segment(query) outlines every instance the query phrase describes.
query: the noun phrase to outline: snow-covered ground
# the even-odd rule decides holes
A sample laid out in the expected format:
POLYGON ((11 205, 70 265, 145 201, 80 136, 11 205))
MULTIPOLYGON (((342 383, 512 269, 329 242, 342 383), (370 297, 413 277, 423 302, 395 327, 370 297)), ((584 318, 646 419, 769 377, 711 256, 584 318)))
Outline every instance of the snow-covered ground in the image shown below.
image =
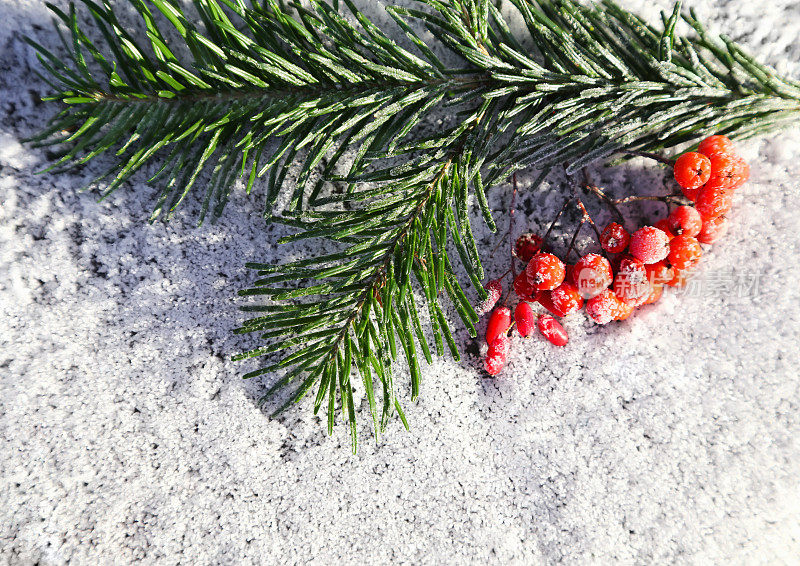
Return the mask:
MULTIPOLYGON (((42 126, 55 107, 37 102, 47 87, 31 72, 39 67, 21 35, 56 41, 41 0, 0 0, 0 332, 0 561, 11 564, 220 563, 618 563, 797 563, 800 555, 800 378, 799 129, 744 144, 742 151, 752 164, 752 181, 738 193, 732 230, 708 255, 692 292, 671 293, 625 322, 599 329, 580 316, 565 321, 572 343, 560 351, 539 339, 515 340, 507 371, 494 382, 481 377, 477 342, 459 333, 465 361, 440 360, 425 369, 421 400, 406 407, 411 433, 394 421, 380 446, 368 440, 365 418, 359 455, 350 455, 347 431, 341 424, 330 439, 306 404, 273 421, 255 403, 268 381, 241 381, 248 365, 230 362, 230 355, 253 343, 230 332, 242 319, 233 294, 253 281, 243 262, 278 257, 275 230, 262 226, 259 200, 237 193, 219 224, 194 228, 196 202, 169 224, 146 224, 155 189, 138 180, 99 204, 93 194, 73 191, 89 171, 59 175, 33 175, 47 161, 46 152, 21 146, 19 140, 42 126)), ((795 0, 689 2, 714 28, 742 41, 762 59, 800 77, 800 8, 795 0)), ((609 188, 661 184, 664 175, 648 163, 637 161, 615 171, 595 172, 609 188)), ((560 202, 555 196, 522 196, 516 227, 539 227, 560 202)), ((648 0, 622 2, 653 20, 658 10, 648 0)), ((507 194, 501 187, 492 200, 498 210, 507 205, 507 194)), ((506 269, 499 258, 487 262, 490 273, 506 269)), ((486 232, 480 245, 489 250, 498 240, 486 232)))

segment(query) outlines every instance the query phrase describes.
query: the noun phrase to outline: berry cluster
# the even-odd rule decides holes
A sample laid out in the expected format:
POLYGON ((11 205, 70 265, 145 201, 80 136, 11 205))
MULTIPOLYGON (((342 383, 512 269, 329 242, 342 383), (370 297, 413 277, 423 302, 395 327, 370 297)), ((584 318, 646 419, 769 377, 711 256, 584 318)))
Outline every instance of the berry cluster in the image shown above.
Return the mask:
MULTIPOLYGON (((565 346, 568 341, 567 333, 555 317, 566 317, 586 307, 587 316, 597 324, 627 319, 637 307, 656 302, 661 296, 665 286, 682 287, 696 267, 703 253, 702 244, 710 244, 723 235, 727 227, 726 213, 730 210, 733 192, 749 178, 749 165, 735 153, 732 142, 725 136, 715 135, 702 140, 697 151, 684 153, 674 163, 674 176, 683 194, 695 206, 683 205, 673 208, 667 217, 629 233, 620 223, 612 222, 599 234, 600 253, 588 253, 571 266, 552 253, 542 250, 545 243, 537 234, 524 234, 515 243, 513 255, 527 265, 513 280, 513 289, 519 300, 512 319, 511 311, 505 304, 493 310, 487 326, 486 341, 489 346, 484 368, 493 377, 504 367, 511 343, 508 333, 515 324, 521 336, 530 337, 536 326, 544 337, 557 346, 565 346), (537 305, 544 311, 538 315, 531 304, 537 305)), ((502 282, 498 278, 485 285, 489 296, 478 308, 479 315, 492 311, 502 295, 502 282)))

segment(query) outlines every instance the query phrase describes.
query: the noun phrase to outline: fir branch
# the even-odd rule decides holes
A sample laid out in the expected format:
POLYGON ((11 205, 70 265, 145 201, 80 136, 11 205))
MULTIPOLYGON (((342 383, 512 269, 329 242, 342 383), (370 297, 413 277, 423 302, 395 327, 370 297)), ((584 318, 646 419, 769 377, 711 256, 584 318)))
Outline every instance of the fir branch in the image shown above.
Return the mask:
POLYGON ((325 405, 331 430, 339 404, 356 446, 356 415, 350 379, 353 365, 360 373, 377 437, 395 411, 407 425, 396 390, 391 364, 401 350, 410 371, 412 401, 421 389, 420 351, 428 362, 448 349, 459 357, 440 299, 445 295, 472 335, 477 317, 456 277, 448 251, 454 251, 480 296, 483 275, 467 202, 473 193, 486 223, 495 229, 485 192, 525 166, 544 170, 564 166, 569 173, 618 154, 644 154, 676 148, 712 132, 743 138, 794 123, 800 110, 800 84, 755 61, 729 38, 715 38, 678 2, 657 29, 608 0, 587 6, 571 0, 508 0, 526 25, 527 37, 515 37, 496 6, 487 0, 419 0, 419 9, 391 6, 386 9, 414 45, 415 53, 400 47, 346 0, 347 17, 322 0, 311 0, 310 7, 271 0, 250 6, 239 0, 195 0, 203 32, 174 0, 129 0, 145 24, 149 53, 120 25, 110 5, 82 0, 104 39, 100 48, 82 31, 73 5, 67 14, 51 7, 70 35, 63 40, 69 63, 32 41, 54 90, 52 98, 68 105, 34 142, 64 147, 56 168, 75 166, 113 150, 110 168, 94 182, 107 180, 104 196, 119 187, 137 171, 152 164, 163 188, 152 218, 165 210, 170 216, 202 176, 206 185, 201 217, 220 215, 235 180, 245 178, 247 192, 266 175, 266 216, 298 229, 285 242, 321 237, 339 244, 339 251, 278 265, 250 264, 262 278, 242 294, 270 299, 243 309, 257 314, 237 331, 258 333, 265 344, 237 358, 278 357, 246 376, 283 373, 264 399, 287 387, 294 388, 280 411, 316 389, 315 412, 325 405), (413 29, 422 27, 463 62, 449 69, 413 29), (179 34, 192 56, 187 62, 178 59, 161 29, 165 21, 179 34), (450 125, 425 138, 421 134, 428 119, 446 111, 450 125), (414 289, 428 315, 433 348, 428 344, 414 289), (676 33, 681 20, 693 29, 689 37, 676 33), (329 181, 345 183, 344 191, 334 192, 329 181), (376 387, 383 403, 378 417, 376 387))

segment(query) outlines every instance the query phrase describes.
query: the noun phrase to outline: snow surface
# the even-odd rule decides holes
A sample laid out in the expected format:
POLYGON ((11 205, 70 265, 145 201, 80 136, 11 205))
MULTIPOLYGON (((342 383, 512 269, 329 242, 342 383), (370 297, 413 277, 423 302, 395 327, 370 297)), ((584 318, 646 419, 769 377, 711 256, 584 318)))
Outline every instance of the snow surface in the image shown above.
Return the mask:
MULTIPOLYGON (((230 355, 254 343, 230 333, 242 320, 233 293, 253 281, 243 262, 281 257, 275 228, 263 228, 258 199, 236 194, 220 223, 195 229, 196 201, 170 224, 146 224, 155 189, 137 181, 103 202, 73 189, 103 162, 70 174, 34 176, 48 156, 18 141, 42 126, 55 107, 37 102, 47 87, 31 72, 39 67, 21 35, 30 33, 49 45, 57 45, 43 1, 1 0, 0 7, 0 383, 0 559, 9 564, 187 563, 593 563, 796 564, 800 555, 800 425, 798 375, 800 364, 799 160, 800 130, 749 142, 741 149, 752 165, 752 181, 738 194, 731 231, 706 257, 693 293, 671 293, 625 322, 597 328, 580 316, 564 321, 572 343, 560 350, 539 339, 515 339, 508 369, 497 381, 482 379, 478 343, 459 333, 465 361, 440 360, 425 369, 421 400, 406 407, 411 433, 394 421, 380 446, 368 440, 367 420, 361 414, 362 442, 357 456, 349 453, 347 429, 340 425, 330 439, 306 404, 273 421, 255 403, 269 381, 242 381, 239 376, 252 365, 229 362, 230 355), (718 286, 734 279, 738 288, 724 294, 718 286)), ((715 30, 724 31, 780 70, 800 77, 800 7, 795 0, 762 3, 743 0, 689 1, 715 30)), ((620 192, 645 185, 661 189, 665 175, 651 164, 639 160, 619 169, 593 172, 603 184, 620 192)), ((521 196, 516 229, 540 227, 561 203, 556 192, 521 196)), ((627 0, 622 3, 654 21, 666 1, 627 0)), ((487 260, 489 275, 504 271, 505 257, 487 260)), ((508 204, 507 186, 492 197, 498 211, 508 204)), ((497 237, 483 232, 480 245, 491 250, 497 237)), ((377 3, 362 1, 376 15, 377 3)))

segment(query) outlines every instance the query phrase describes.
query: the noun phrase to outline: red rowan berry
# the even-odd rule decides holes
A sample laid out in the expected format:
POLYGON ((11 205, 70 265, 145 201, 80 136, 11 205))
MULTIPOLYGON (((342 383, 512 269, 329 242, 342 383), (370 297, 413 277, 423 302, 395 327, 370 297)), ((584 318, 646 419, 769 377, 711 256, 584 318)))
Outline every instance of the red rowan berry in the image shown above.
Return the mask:
POLYGON ((490 311, 495 305, 499 299, 502 293, 502 286, 501 281, 498 279, 488 281, 484 286, 487 292, 487 296, 475 309, 476 314, 482 315, 490 311))
POLYGON ((543 336, 553 344, 557 346, 565 346, 568 342, 568 336, 562 325, 551 316, 546 314, 540 316, 538 320, 538 327, 543 336))
POLYGON ((553 305, 556 310, 564 314, 560 316, 567 316, 579 310, 583 307, 584 300, 579 291, 577 286, 572 283, 565 280, 560 286, 550 292, 550 297, 553 305))
POLYGON ((637 259, 630 257, 624 257, 620 262, 620 266, 614 280, 613 289, 614 294, 620 299, 626 302, 635 303, 637 299, 650 292, 650 283, 647 278, 647 274, 645 266, 642 262, 637 259))
POLYGON ((672 211, 668 218, 668 222, 675 235, 679 235, 684 234, 690 236, 696 236, 700 232, 703 223, 701 215, 694 207, 686 206, 679 206, 672 211))
POLYGON ((600 243, 603 249, 611 253, 618 253, 624 251, 627 247, 630 241, 630 235, 621 224, 613 222, 606 226, 600 236, 600 243))
POLYGON ((645 226, 634 233, 631 238, 630 247, 630 253, 637 259, 644 263, 654 263, 662 260, 667 257, 669 250, 669 246, 670 240, 666 233, 659 229, 652 226, 645 226))
POLYGON ((686 198, 692 202, 695 202, 697 199, 700 191, 702 187, 696 188, 683 188, 682 186, 681 190, 683 194, 686 198))
POLYGON ((729 223, 726 216, 722 215, 712 219, 705 220, 701 230, 697 237, 698 241, 705 244, 711 244, 725 234, 729 223))
POLYGON ((730 139, 723 135, 712 135, 701 141, 698 148, 698 152, 709 157, 715 154, 733 154, 735 150, 733 143, 730 139))
POLYGON ((670 244, 669 263, 678 270, 684 270, 691 267, 699 260, 702 255, 702 249, 697 239, 693 237, 685 235, 680 235, 673 239, 670 244))
POLYGON ((605 289, 599 294, 587 301, 586 310, 588 316, 597 324, 606 324, 615 319, 620 307, 621 300, 609 289, 605 289))
POLYGON ((506 334, 511 325, 511 312, 509 308, 505 307, 499 307, 493 311, 488 323, 486 333, 486 342, 491 346, 498 337, 506 334))
POLYGON ((642 304, 651 304, 659 300, 663 294, 663 290, 664 286, 662 285, 652 285, 650 293, 643 302, 642 304))
POLYGON ((679 185, 682 187, 691 189, 698 188, 707 182, 712 173, 712 165, 709 157, 697 152, 687 152, 680 156, 676 161, 674 167, 674 176, 679 185))
POLYGON ((711 175, 708 181, 708 185, 718 188, 725 189, 733 188, 741 183, 742 171, 742 162, 738 156, 729 154, 714 154, 709 158, 711 163, 711 175))
POLYGON ((534 325, 536 320, 536 316, 532 308, 528 303, 523 301, 519 303, 515 309, 514 317, 516 323, 516 327, 521 336, 526 337, 532 333, 534 329, 534 325))
POLYGON ((645 265, 648 280, 653 287, 658 286, 663 286, 673 279, 674 275, 674 270, 663 261, 652 264, 645 265))
POLYGON ((526 272, 530 280, 534 285, 537 290, 552 290, 562 283, 565 277, 565 267, 563 262, 553 254, 540 252, 533 257, 526 268, 526 272))
POLYGON ((536 291, 536 299, 538 303, 542 306, 548 311, 554 315, 560 317, 566 316, 566 314, 558 309, 554 304, 552 300, 552 291, 536 291))
POLYGON ((733 189, 726 189, 714 186, 709 183, 701 189, 695 205, 697 210, 703 219, 711 219, 722 215, 729 211, 732 206, 733 189))
POLYGON ((599 294, 613 282, 613 275, 610 263, 607 259, 597 254, 587 254, 576 263, 573 272, 573 281, 577 287, 580 294, 585 298, 590 298, 599 294))
POLYGON ((675 232, 674 234, 670 226, 668 218, 663 218, 654 224, 654 228, 655 227, 663 231, 667 236, 669 240, 675 237, 675 232))
POLYGON ((505 365, 506 360, 505 357, 499 355, 491 356, 487 355, 484 361, 484 367, 487 373, 491 376, 495 376, 499 374, 502 370, 505 365))
POLYGON ((526 271, 522 271, 514 280, 513 285, 515 292, 520 299, 527 300, 533 300, 535 296, 536 291, 534 286, 528 277, 526 271))
POLYGON ((500 335, 489 347, 487 354, 487 357, 501 356, 504 360, 510 351, 511 343, 511 338, 506 335, 500 335))
POLYGON ((538 234, 532 233, 524 233, 516 240, 514 252, 517 257, 524 262, 528 262, 541 248, 543 240, 538 234))
POLYGON ((742 158, 737 156, 737 168, 736 172, 738 177, 736 186, 737 187, 749 180, 750 176, 750 167, 748 163, 742 158))
POLYGON ((617 303, 616 307, 612 310, 613 320, 621 321, 626 319, 632 314, 635 309, 635 305, 627 303, 624 301, 617 299, 617 303))
POLYGON ((575 277, 575 265, 571 264, 567 264, 565 267, 565 280, 574 284, 577 285, 575 277))

